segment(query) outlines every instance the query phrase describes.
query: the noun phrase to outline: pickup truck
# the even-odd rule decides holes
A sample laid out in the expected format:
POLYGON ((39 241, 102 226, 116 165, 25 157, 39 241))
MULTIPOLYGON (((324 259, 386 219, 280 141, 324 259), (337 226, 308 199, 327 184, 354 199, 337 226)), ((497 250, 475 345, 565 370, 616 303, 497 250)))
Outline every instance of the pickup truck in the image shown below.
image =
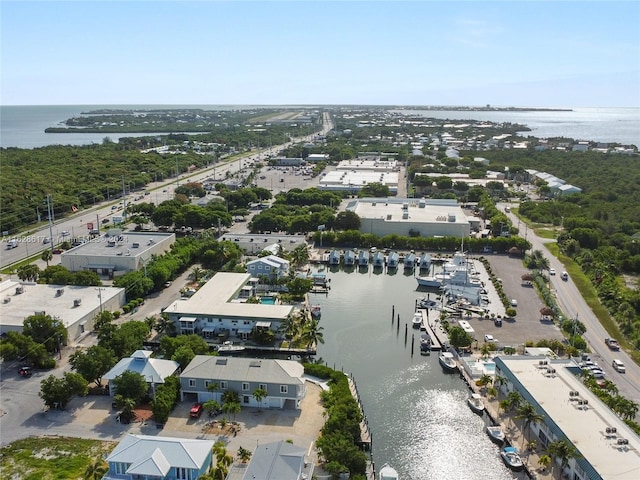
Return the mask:
POLYGON ((615 339, 609 338, 605 338, 605 343, 611 350, 618 351, 620 350, 620 347, 618 343, 615 339))

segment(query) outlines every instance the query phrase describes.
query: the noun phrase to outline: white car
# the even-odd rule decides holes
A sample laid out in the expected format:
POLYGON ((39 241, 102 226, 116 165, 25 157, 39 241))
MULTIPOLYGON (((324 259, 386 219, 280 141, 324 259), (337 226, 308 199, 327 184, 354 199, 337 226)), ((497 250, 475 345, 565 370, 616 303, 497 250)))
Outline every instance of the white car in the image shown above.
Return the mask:
POLYGON ((510 301, 511 306, 516 307, 518 306, 518 301, 515 299, 511 299, 511 303, 510 301))
POLYGON ((556 272, 554 268, 549 268, 549 275, 554 276, 556 275, 556 272))
POLYGON ((484 335, 484 339, 486 343, 498 342, 496 341, 498 340, 494 338, 493 335, 489 334, 485 334, 487 335, 484 335))
POLYGON ((612 363, 613 368, 618 372, 620 373, 624 373, 627 371, 623 362, 617 359, 614 359, 612 363))

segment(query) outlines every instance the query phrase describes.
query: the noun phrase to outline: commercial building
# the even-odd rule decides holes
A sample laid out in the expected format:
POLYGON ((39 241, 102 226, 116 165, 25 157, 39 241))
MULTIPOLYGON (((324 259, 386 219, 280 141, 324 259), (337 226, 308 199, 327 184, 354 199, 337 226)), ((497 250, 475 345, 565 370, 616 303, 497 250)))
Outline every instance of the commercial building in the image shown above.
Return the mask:
POLYGON ((5 333, 11 331, 22 332, 24 320, 28 317, 37 314, 44 314, 59 319, 67 329, 69 340, 75 340, 84 333, 92 330, 95 317, 102 311, 117 311, 125 302, 125 292, 124 288, 102 287, 67 286, 40 284, 10 280, 0 283, 0 295, 2 299, 0 306, 0 333, 5 333))
POLYGON ((256 293, 254 284, 258 281, 249 274, 219 272, 193 295, 189 298, 177 300, 168 306, 164 311, 175 324, 177 332, 183 334, 200 334, 206 339, 211 339, 231 336, 243 339, 248 338, 254 328, 267 328, 274 331, 278 329, 280 323, 293 313, 294 307, 290 305, 249 304, 245 301, 256 293))
POLYGON ((123 232, 118 229, 113 229, 104 235, 90 240, 61 254, 61 264, 71 271, 92 271, 101 276, 105 276, 111 279, 125 273, 143 268, 152 255, 161 255, 167 252, 175 241, 175 235, 171 233, 141 232, 123 232))
POLYGON ((274 245, 279 245, 278 250, 291 251, 297 247, 306 244, 306 237, 302 235, 273 234, 269 233, 261 234, 246 234, 226 233, 217 240, 222 241, 231 241, 236 243, 247 255, 256 255, 265 250, 272 252, 276 251, 274 245))
POLYGON ((500 356, 495 358, 496 375, 504 377, 508 381, 499 388, 505 395, 512 391, 516 391, 544 417, 543 422, 530 424, 531 436, 543 449, 553 441, 562 440, 571 443, 579 455, 568 460, 564 478, 570 478, 575 480, 622 479, 640 478, 640 438, 594 394, 586 387, 579 377, 581 369, 574 361, 565 359, 552 359, 545 356, 500 356))
POLYGON ((453 236, 460 237, 469 235, 471 230, 471 222, 455 199, 369 198, 363 198, 350 201, 345 210, 355 212, 361 219, 360 232, 374 234, 380 236, 395 234, 405 236, 420 236, 424 237, 445 236, 453 236))
POLYGON ((377 183, 388 187, 391 194, 396 194, 398 190, 399 174, 397 171, 391 171, 351 170, 337 170, 329 172, 319 180, 319 190, 340 191, 347 192, 351 194, 355 194, 368 184, 377 183))

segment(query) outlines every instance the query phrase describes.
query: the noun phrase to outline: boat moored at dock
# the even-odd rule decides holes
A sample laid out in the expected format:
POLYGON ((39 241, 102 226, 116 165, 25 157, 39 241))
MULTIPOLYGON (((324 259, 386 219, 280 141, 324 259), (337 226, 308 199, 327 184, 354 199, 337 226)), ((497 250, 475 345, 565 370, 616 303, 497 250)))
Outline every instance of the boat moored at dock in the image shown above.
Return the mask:
POLYGON ((385 463, 381 469, 379 473, 378 480, 399 480, 398 472, 387 463, 385 463))
POLYGON ((427 334, 423 334, 421 335, 420 344, 420 349, 421 355, 430 355, 431 350, 432 348, 432 344, 430 336, 427 334))
POLYGON ((501 458, 507 467, 514 471, 522 471, 524 468, 524 464, 520 456, 516 447, 505 447, 500 453, 501 458))
POLYGON ((399 263, 399 254, 396 252, 392 252, 388 255, 387 262, 387 267, 391 269, 397 268, 399 263))
POLYGON ((487 434, 491 440, 495 443, 499 445, 503 444, 505 440, 505 435, 501 427, 497 425, 487 425, 486 430, 487 434))
POLYGON ((415 312, 412 318, 412 328, 417 329, 419 329, 422 325, 423 321, 423 317, 421 312, 415 312))
POLYGON ((430 255, 425 253, 425 254, 421 255, 420 259, 419 260, 419 269, 422 271, 426 271, 430 270, 431 266, 431 257, 430 255))
POLYGON ((448 373, 454 373, 458 371, 458 366, 453 355, 449 352, 445 351, 442 351, 439 356, 439 362, 444 371, 448 373))
POLYGON ((358 259, 357 261, 359 266, 368 266, 370 258, 369 256, 369 252, 362 250, 358 255, 358 259))
POLYGON ((479 394, 473 392, 467 400, 469 406, 473 412, 479 414, 483 414, 485 407, 483 403, 482 398, 479 394))
POLYGON ((416 280, 419 286, 430 288, 439 288, 443 286, 441 279, 434 276, 416 276, 416 280))

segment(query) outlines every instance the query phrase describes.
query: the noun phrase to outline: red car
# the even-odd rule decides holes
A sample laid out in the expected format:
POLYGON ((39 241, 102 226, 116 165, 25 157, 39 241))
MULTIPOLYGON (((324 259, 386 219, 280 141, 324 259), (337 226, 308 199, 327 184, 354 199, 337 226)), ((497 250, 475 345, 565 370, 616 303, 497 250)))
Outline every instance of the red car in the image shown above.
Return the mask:
POLYGON ((197 403, 193 404, 190 410, 190 417, 193 418, 199 418, 201 415, 203 411, 203 405, 200 403, 197 403))

